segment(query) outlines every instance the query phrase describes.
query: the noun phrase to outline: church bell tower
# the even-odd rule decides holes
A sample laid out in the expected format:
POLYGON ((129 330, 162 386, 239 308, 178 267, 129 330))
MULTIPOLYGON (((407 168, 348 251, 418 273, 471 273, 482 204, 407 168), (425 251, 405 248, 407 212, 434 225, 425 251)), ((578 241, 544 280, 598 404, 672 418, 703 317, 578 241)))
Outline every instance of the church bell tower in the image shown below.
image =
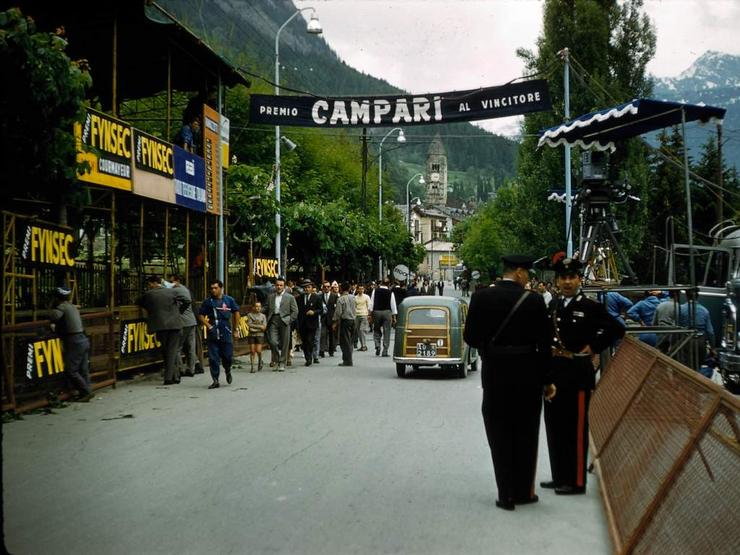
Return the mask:
POLYGON ((426 190, 425 204, 432 206, 445 206, 447 202, 448 174, 447 167, 447 155, 438 132, 429 147, 427 155, 425 172, 426 190))

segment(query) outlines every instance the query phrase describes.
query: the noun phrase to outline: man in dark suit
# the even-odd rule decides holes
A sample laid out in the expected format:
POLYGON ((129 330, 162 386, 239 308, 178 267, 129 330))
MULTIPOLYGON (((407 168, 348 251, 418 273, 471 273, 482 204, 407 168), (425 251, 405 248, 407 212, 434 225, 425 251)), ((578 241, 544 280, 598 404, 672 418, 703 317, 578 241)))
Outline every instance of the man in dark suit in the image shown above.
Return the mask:
POLYGON ((337 346, 337 339, 332 329, 334 314, 336 308, 336 304, 338 300, 338 294, 332 291, 331 282, 325 281, 322 287, 321 297, 326 308, 321 318, 321 329, 320 356, 325 357, 324 353, 328 350, 329 356, 333 357, 337 346))
POLYGON ((305 366, 311 366, 314 356, 315 337, 319 326, 319 318, 322 313, 323 306, 320 296, 315 293, 315 286, 310 280, 306 280, 300 284, 305 293, 297 296, 298 318, 298 331, 300 335, 302 348, 305 359, 305 366))
POLYGON ((284 371, 287 364, 290 347, 291 324, 298 318, 298 308, 295 297, 285 289, 285 278, 277 278, 275 285, 275 291, 269 295, 266 303, 267 337, 268 341, 277 361, 277 365, 274 371, 284 371))
POLYGON ((552 375, 558 393, 545 407, 545 419, 552 480, 540 483, 542 487, 553 489, 557 495, 585 494, 588 445, 588 411, 591 393, 595 386, 595 371, 592 360, 594 355, 606 349, 614 342, 624 336, 624 329, 621 323, 609 314, 603 305, 584 296, 581 290, 581 262, 576 259, 566 258, 556 263, 553 268, 556 273, 560 295, 552 300, 549 306, 553 341, 552 375))
POLYGON ((534 258, 520 255, 510 255, 502 258, 504 266, 504 278, 494 286, 480 289, 472 297, 464 331, 464 339, 469 345, 478 349, 482 357, 483 419, 491 452, 499 497, 495 505, 506 510, 515 510, 515 505, 538 502, 534 489, 543 387, 548 398, 554 393, 548 383, 551 335, 547 311, 541 296, 524 290, 534 258))
POLYGON ((168 385, 180 383, 180 355, 181 335, 183 326, 181 314, 190 303, 190 299, 177 288, 163 288, 160 276, 151 276, 147 279, 148 289, 138 303, 147 311, 147 325, 150 332, 156 333, 157 340, 161 343, 161 350, 164 361, 164 384, 168 385))

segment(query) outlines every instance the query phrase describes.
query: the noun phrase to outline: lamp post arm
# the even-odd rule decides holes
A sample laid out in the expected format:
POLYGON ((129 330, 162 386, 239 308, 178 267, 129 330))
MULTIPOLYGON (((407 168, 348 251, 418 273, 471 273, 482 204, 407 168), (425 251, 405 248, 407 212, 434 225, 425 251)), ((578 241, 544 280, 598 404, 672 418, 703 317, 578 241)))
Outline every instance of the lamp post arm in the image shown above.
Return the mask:
POLYGON ((315 9, 311 7, 298 9, 280 26, 276 34, 275 41, 275 95, 279 94, 279 37, 284 28, 296 17, 301 13, 305 11, 310 11, 314 14, 315 9))

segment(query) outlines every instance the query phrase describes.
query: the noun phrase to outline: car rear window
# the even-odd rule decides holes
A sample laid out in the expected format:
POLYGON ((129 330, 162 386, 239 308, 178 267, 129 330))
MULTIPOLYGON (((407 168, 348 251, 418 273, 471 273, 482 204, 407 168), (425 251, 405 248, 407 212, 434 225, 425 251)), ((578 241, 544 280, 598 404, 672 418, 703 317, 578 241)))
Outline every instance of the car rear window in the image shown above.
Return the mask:
POLYGON ((447 326, 448 311, 438 308, 417 308, 410 311, 409 316, 409 323, 416 325, 424 325, 447 326))

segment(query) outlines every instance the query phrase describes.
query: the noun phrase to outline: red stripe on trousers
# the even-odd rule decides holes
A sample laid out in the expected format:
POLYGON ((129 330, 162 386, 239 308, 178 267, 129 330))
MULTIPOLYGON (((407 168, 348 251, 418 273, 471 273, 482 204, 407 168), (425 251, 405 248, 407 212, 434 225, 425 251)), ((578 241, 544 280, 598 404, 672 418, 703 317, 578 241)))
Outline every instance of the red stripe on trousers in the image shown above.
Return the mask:
POLYGON ((585 391, 578 391, 578 409, 577 432, 577 464, 576 487, 584 487, 584 482, 583 476, 585 461, 585 457, 583 445, 583 439, 585 423, 585 391))

